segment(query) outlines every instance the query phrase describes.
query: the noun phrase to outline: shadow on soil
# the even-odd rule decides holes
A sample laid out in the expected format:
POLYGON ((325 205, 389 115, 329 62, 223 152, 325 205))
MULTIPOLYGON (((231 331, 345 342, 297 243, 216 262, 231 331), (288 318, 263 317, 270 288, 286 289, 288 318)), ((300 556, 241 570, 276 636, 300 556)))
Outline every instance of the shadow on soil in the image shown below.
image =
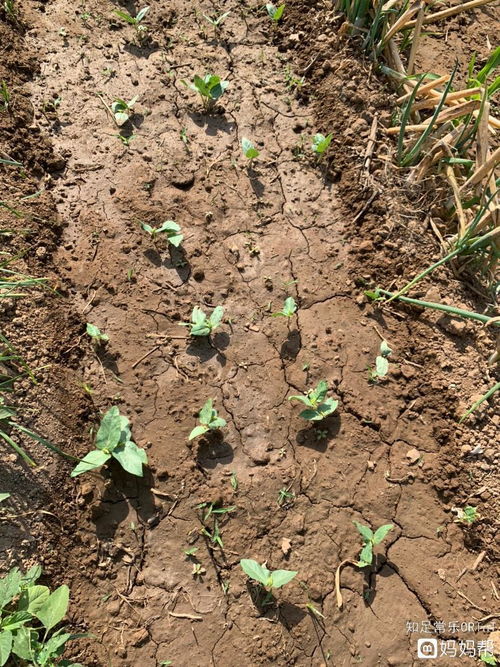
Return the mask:
POLYGON ((316 425, 311 425, 299 431, 296 436, 296 442, 300 445, 304 446, 319 452, 325 452, 331 440, 337 436, 340 430, 341 424, 341 416, 336 413, 324 419, 316 425))
POLYGON ((207 337, 198 337, 190 342, 186 350, 187 354, 197 357, 200 362, 203 363, 208 361, 216 356, 218 362, 225 367, 227 359, 225 355, 222 351, 228 347, 230 343, 230 338, 228 334, 224 332, 218 332, 212 336, 211 340, 207 337))
POLYGON ((220 465, 227 465, 232 462, 234 456, 232 447, 228 443, 224 441, 224 435, 219 431, 214 431, 207 434, 200 440, 196 456, 197 463, 204 469, 213 469, 220 465))

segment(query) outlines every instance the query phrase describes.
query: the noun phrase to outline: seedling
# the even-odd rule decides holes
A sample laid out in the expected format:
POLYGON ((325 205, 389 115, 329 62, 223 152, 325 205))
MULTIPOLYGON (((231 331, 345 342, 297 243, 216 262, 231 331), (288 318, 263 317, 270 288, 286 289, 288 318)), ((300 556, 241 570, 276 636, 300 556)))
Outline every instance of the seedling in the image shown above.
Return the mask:
POLYGON ((320 159, 330 146, 333 136, 332 132, 326 136, 325 136, 320 133, 314 134, 313 141, 311 147, 314 153, 316 153, 317 158, 320 159))
POLYGON ((158 227, 153 227, 146 223, 141 223, 141 228, 149 234, 154 242, 156 241, 159 235, 164 235, 169 243, 175 247, 179 247, 183 240, 183 236, 180 226, 175 222, 170 220, 166 220, 158 227))
POLYGON ((293 297, 288 297, 285 301, 282 310, 275 313, 272 313, 271 317, 285 317, 289 318, 293 316, 293 315, 297 310, 297 305, 293 297))
POLYGON ((184 554, 189 558, 195 555, 198 550, 198 547, 192 547, 184 551, 184 554))
POLYGON ((190 140, 187 134, 187 128, 183 127, 180 131, 180 137, 182 141, 185 145, 187 148, 190 141, 190 140))
POLYGON ((99 328, 91 323, 87 323, 86 328, 86 332, 92 339, 92 340, 97 347, 102 343, 109 341, 109 336, 106 334, 101 332, 99 328))
POLYGON ((277 6, 271 3, 266 3, 266 9, 268 14, 275 25, 281 19, 286 5, 284 4, 277 6))
POLYGON ((363 525, 356 521, 353 521, 362 537, 364 545, 360 553, 359 561, 355 564, 362 569, 372 564, 373 560, 373 547, 381 543, 388 533, 393 527, 392 523, 380 526, 374 533, 369 527, 363 525))
POLYGON ((8 499, 11 495, 10 493, 0 493, 0 503, 1 503, 8 499))
POLYGON ((147 465, 147 453, 132 441, 128 418, 120 414, 118 407, 114 406, 106 412, 101 421, 95 440, 96 449, 88 453, 71 472, 71 477, 74 477, 104 465, 111 457, 115 458, 120 464, 124 470, 135 476, 143 477, 143 465, 147 465))
POLYGON ((211 398, 206 401, 199 413, 199 419, 200 425, 195 427, 191 432, 188 439, 190 441, 206 433, 211 430, 217 430, 226 426, 227 422, 222 418, 218 417, 218 413, 213 407, 213 402, 211 398))
POLYGON ((203 14, 204 17, 212 26, 214 30, 214 35, 217 36, 218 31, 221 26, 224 22, 230 13, 230 10, 218 16, 214 15, 210 16, 203 14))
POLYGON ((195 578, 198 577, 202 577, 206 572, 205 568, 203 567, 201 563, 194 563, 193 566, 192 574, 195 578))
POLYGON ((253 160, 259 156, 260 152, 256 149, 254 145, 250 140, 246 138, 242 138, 241 145, 242 143, 242 148, 244 156, 250 161, 250 164, 252 164, 253 160))
POLYGON ((493 665, 497 665, 498 663, 495 657, 495 656, 488 652, 484 652, 480 654, 480 659, 484 664, 493 665))
POLYGON ((3 6, 6 14, 10 18, 15 20, 17 11, 14 1, 15 0, 4 0, 3 6))
POLYGON ((11 96, 10 92, 4 80, 2 80, 0 86, 0 97, 2 101, 1 106, 3 111, 7 111, 9 107, 11 96))
POLYGON ((386 377, 389 369, 389 364, 388 357, 392 354, 392 350, 389 346, 386 340, 382 340, 379 350, 379 354, 376 358, 375 363, 375 368, 369 367, 369 381, 372 383, 376 383, 382 378, 386 377))
POLYGON ((52 592, 45 586, 36 583, 42 572, 42 568, 37 565, 24 574, 16 567, 10 570, 0 581, 0 665, 28 664, 39 666, 70 665, 70 661, 59 659, 64 652, 67 641, 87 635, 74 635, 64 632, 64 627, 54 632, 54 628, 59 624, 67 613, 70 592, 67 585, 62 585, 52 592))
POLYGON ((288 400, 298 400, 308 407, 302 412, 298 416, 310 421, 321 421, 336 410, 338 406, 338 401, 331 398, 326 398, 328 390, 328 385, 327 381, 323 380, 318 383, 316 388, 308 391, 305 395, 298 395, 290 396, 288 400))
POLYGON ((115 10, 114 13, 120 18, 129 24, 134 26, 136 30, 137 35, 140 41, 142 41, 146 38, 147 34, 147 27, 141 23, 148 13, 151 7, 147 6, 139 11, 135 17, 134 17, 126 11, 119 10, 115 10))
POLYGON ((455 522, 470 525, 481 518, 479 513, 476 507, 468 505, 463 508, 454 508, 454 510, 457 514, 457 519, 456 517, 455 522))
POLYGON ((277 500, 279 506, 285 508, 285 509, 293 506, 295 499, 295 494, 292 490, 291 492, 288 487, 284 487, 279 490, 278 497, 278 502, 277 500))
POLYGON ((265 565, 261 565, 254 560, 248 559, 240 559, 240 565, 245 574, 251 579, 260 583, 267 592, 280 588, 290 582, 298 573, 297 571, 279 570, 273 571, 269 571, 265 565))
POLYGON ((136 103, 138 99, 137 95, 128 102, 120 98, 116 98, 111 104, 111 109, 116 125, 120 127, 127 123, 133 114, 133 108, 136 103))
POLYGON ((230 479, 230 483, 232 488, 235 492, 238 490, 239 486, 239 482, 237 476, 235 472, 232 472, 231 475, 230 479))
POLYGON ((312 602, 308 602, 307 604, 306 602, 306 608, 310 611, 312 615, 323 620, 326 618, 314 605, 312 602))
POLYGON ((206 74, 204 79, 197 75, 194 76, 193 83, 189 84, 183 80, 182 83, 196 92, 201 96, 204 109, 207 112, 212 112, 216 104, 223 94, 229 85, 229 81, 224 81, 218 76, 211 74, 206 74))
POLYGON ((112 136, 114 136, 120 140, 124 146, 129 147, 131 143, 137 136, 136 134, 131 134, 130 136, 126 136, 122 134, 116 134, 112 136))
POLYGON ((208 317, 199 307, 195 306, 193 309, 191 316, 191 321, 187 323, 180 323, 180 326, 186 326, 190 327, 190 334, 193 336, 209 336, 215 329, 219 327, 223 317, 224 311, 223 307, 217 306, 208 317))

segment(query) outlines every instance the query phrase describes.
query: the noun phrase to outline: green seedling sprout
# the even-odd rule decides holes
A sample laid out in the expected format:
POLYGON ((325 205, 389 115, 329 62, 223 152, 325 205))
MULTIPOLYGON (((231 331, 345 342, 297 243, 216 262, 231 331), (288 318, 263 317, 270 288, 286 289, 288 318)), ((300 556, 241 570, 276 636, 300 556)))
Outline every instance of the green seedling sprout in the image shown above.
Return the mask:
POLYGON ((106 334, 101 332, 99 328, 91 323, 86 323, 86 332, 91 338, 95 345, 99 345, 102 343, 109 341, 109 336, 106 334))
POLYGON ((297 305, 293 297, 289 297, 285 300, 284 305, 282 310, 271 314, 272 317, 284 317, 288 318, 292 317, 297 310, 297 305))
POLYGON ((8 499, 11 495, 10 493, 0 493, 0 503, 1 503, 8 499))
POLYGON ((373 383, 377 383, 379 379, 386 377, 389 369, 389 364, 388 357, 393 353, 386 340, 382 340, 379 350, 379 354, 376 358, 375 363, 375 368, 369 368, 369 381, 373 383))
POLYGON ((374 533, 369 527, 363 525, 356 521, 353 521, 362 537, 364 544, 360 554, 359 561, 356 563, 358 567, 363 568, 372 564, 373 560, 373 547, 380 544, 393 527, 392 523, 380 526, 374 533))
POLYGON ((115 123, 119 128, 129 121, 130 118, 133 114, 133 108, 139 98, 136 96, 127 102, 120 98, 115 98, 111 105, 111 109, 115 123))
POLYGON ((175 247, 179 247, 183 240, 183 236, 180 226, 175 222, 170 220, 166 220, 158 227, 153 227, 146 223, 141 223, 141 228, 149 234, 154 242, 156 241, 159 235, 164 235, 169 243, 175 247))
POLYGON ((11 95, 6 83, 3 79, 0 85, 0 97, 2 101, 1 107, 4 111, 8 111, 11 95))
POLYGON ((496 659, 495 656, 488 652, 484 652, 479 655, 481 661, 485 664, 496 666, 498 663, 496 659))
POLYGON ((217 16, 216 15, 210 16, 203 14, 204 17, 207 21, 213 27, 214 31, 214 35, 217 35, 219 29, 226 19, 230 13, 230 10, 224 13, 217 16))
POLYGON ((95 444, 96 448, 86 455, 71 472, 71 477, 77 476, 104 465, 111 457, 115 458, 126 472, 139 477, 143 477, 143 465, 147 465, 147 453, 132 441, 129 421, 126 416, 120 415, 118 406, 114 406, 106 412, 101 421, 96 437, 95 444))
POLYGON ((288 400, 296 400, 301 402, 308 407, 298 415, 309 421, 320 421, 336 411, 338 405, 338 401, 331 398, 326 398, 328 390, 328 385, 327 381, 323 380, 318 383, 317 388, 309 390, 305 395, 294 395, 289 397, 288 400))
POLYGON ((266 9, 269 16, 275 25, 282 17, 286 5, 284 4, 277 6, 271 3, 266 3, 266 9))
POLYGON ((290 487, 284 487, 279 490, 278 495, 278 506, 286 509, 294 505, 295 498, 295 493, 292 491, 290 491, 290 487))
POLYGON ((238 490, 239 486, 239 482, 237 476, 235 472, 232 472, 231 475, 230 479, 230 483, 232 488, 235 492, 238 490))
POLYGON ((250 162, 251 165, 254 159, 258 157, 260 153, 255 147, 253 143, 247 138, 242 138, 241 142, 243 154, 250 162))
POLYGON ((240 565, 244 573, 251 579, 260 583, 267 592, 280 588, 290 582, 298 573, 297 571, 279 570, 269 571, 265 565, 260 565, 257 561, 249 559, 240 559, 240 565))
POLYGON ((190 441, 206 433, 211 430, 218 430, 226 426, 227 422, 222 418, 219 417, 217 412, 213 407, 213 401, 210 397, 199 412, 199 419, 200 425, 196 426, 191 432, 188 439, 190 441))
POLYGON ((313 141, 311 147, 313 151, 316 155, 318 159, 326 152, 330 145, 334 134, 331 133, 326 136, 320 133, 314 134, 313 141))
POLYGON ((199 307, 195 306, 193 309, 191 316, 191 321, 187 323, 180 323, 180 326, 185 326, 190 327, 190 334, 193 336, 209 336, 215 329, 219 327, 223 317, 224 311, 223 307, 217 306, 212 312, 210 316, 207 316, 199 307))
POLYGON ((224 93, 230 82, 221 80, 219 76, 211 74, 206 74, 204 79, 197 75, 194 76, 192 83, 188 84, 186 81, 182 80, 181 83, 199 94, 202 100, 203 105, 205 112, 212 112, 215 106, 215 105, 224 93))
POLYGON ((51 592, 48 587, 36 583, 42 572, 42 568, 36 564, 24 574, 16 566, 0 579, 0 665, 16 665, 25 664, 50 667, 57 665, 76 665, 69 660, 58 660, 64 652, 67 642, 78 637, 84 637, 88 635, 72 635, 61 628, 54 632, 54 628, 64 619, 68 609, 70 592, 68 586, 63 584, 51 592))
POLYGON ((139 11, 135 17, 130 14, 126 11, 120 10, 114 10, 115 15, 116 15, 127 23, 134 26, 136 30, 139 40, 144 40, 147 34, 147 27, 141 23, 148 13, 151 7, 147 6, 139 11))
POLYGON ((481 518, 479 513, 476 507, 468 505, 463 508, 454 508, 454 510, 457 514, 455 521, 457 523, 461 523, 469 525, 472 525, 473 523, 481 518))
POLYGON ((122 134, 115 134, 113 136, 119 139, 124 146, 129 147, 131 143, 138 136, 135 134, 131 134, 130 136, 126 136, 122 134))

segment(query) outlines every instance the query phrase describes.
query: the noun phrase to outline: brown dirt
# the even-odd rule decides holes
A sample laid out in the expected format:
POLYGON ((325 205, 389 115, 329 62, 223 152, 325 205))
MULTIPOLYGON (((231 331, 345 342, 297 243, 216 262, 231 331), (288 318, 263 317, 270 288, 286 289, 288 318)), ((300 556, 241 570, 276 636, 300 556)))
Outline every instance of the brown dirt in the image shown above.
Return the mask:
MULTIPOLYGON (((489 483, 498 457, 492 444, 499 420, 492 405, 460 429, 454 417, 492 382, 485 365, 492 339, 479 328, 396 306, 381 313, 361 297, 364 284, 401 284, 440 252, 425 228, 423 191, 400 194, 403 177, 387 166, 394 147, 381 134, 369 181, 359 180, 369 126, 376 111, 384 125, 390 117, 392 94, 362 60, 335 39, 335 23, 321 34, 316 26, 323 10, 313 3, 289 2, 284 24, 272 37, 266 17, 243 4, 229 14, 219 42, 212 39, 200 13, 213 11, 208 2, 196 10, 180 0, 154 5, 149 21, 153 42, 142 48, 133 45, 133 28, 121 26, 110 7, 93 0, 77 10, 62 0, 25 4, 26 37, 7 23, 12 51, 4 64, 16 96, 12 116, 0 115, 3 149, 17 159, 30 161, 29 179, 20 186, 13 171, 8 171, 12 200, 45 186, 44 195, 24 205, 35 234, 8 240, 29 250, 24 261, 31 272, 59 281, 61 297, 44 295, 18 304, 6 330, 32 364, 52 364, 35 387, 23 381, 18 390, 32 426, 71 453, 85 454, 97 413, 115 404, 131 419, 135 440, 148 450, 151 472, 143 482, 112 469, 72 482, 68 465, 35 448, 44 466, 28 472, 11 456, 2 489, 12 491, 16 509, 48 508, 60 521, 40 515, 9 524, 1 543, 12 562, 41 559, 51 581, 66 580, 72 587, 72 622, 99 638, 80 642, 74 656, 87 665, 153 666, 170 659, 174 665, 416 665, 416 634, 407 634, 406 621, 473 621, 498 610, 490 584, 495 578, 494 517, 497 488, 489 483), (269 567, 299 570, 296 579, 278 594, 279 605, 262 612, 254 604, 237 561, 243 557, 266 561, 269 567), (346 566, 342 575, 344 609, 337 611, 333 575, 343 558, 356 558, 360 544, 352 520, 377 526, 391 521, 395 525, 369 576, 346 566), (287 397, 311 386, 326 377, 340 401, 338 413, 319 429, 306 427, 287 397), (211 69, 230 80, 220 113, 207 117, 180 80, 211 69), (193 306, 224 305, 228 320, 210 343, 178 339, 193 306), (139 96, 130 148, 123 145, 96 91, 107 98, 139 96), (209 396, 229 423, 222 439, 203 439, 186 446, 198 409, 209 396), (174 218, 185 232, 184 252, 156 250, 140 230, 139 221, 157 223, 174 218), (238 508, 220 521, 224 550, 213 548, 200 533, 200 502, 218 502, 238 508), (367 383, 367 367, 373 363, 380 343, 377 328, 394 348, 389 379, 375 387, 367 383), (317 168, 308 156, 309 136, 318 130, 335 132, 330 163, 317 168), (485 519, 467 532, 453 522, 452 507, 476 503, 485 519), (94 353, 83 335, 85 320, 96 324, 111 337, 105 352, 94 353), (247 135, 263 150, 253 171, 245 168, 239 143, 247 135), (290 323, 268 316, 291 294, 301 307, 290 323), (316 58, 297 94, 285 84, 285 67, 299 75, 316 58), (482 443, 484 456, 462 458, 460 445, 482 443), (488 552, 476 571, 459 576, 483 548, 488 552), (295 498, 280 508, 277 495, 282 487, 294 492, 295 498), (326 618, 322 623, 306 612, 310 599, 326 618), (406 455, 414 447, 423 457, 410 467, 406 455), (78 389, 82 381, 93 387, 92 401, 78 389), (194 560, 206 570, 202 578, 192 577, 194 560), (183 552, 191 546, 199 547, 193 562, 183 552), (55 112, 43 103, 61 97, 55 112), (290 38, 300 30, 300 52, 290 38), (30 99, 21 92, 29 75, 30 99), (231 488, 231 473, 238 477, 238 490, 231 488)), ((444 270, 421 289, 470 308, 481 306, 473 292, 444 270)), ((440 638, 486 638, 485 633, 450 633, 446 627, 440 638)), ((1 209, 5 224, 20 224, 1 209)), ((428 664, 455 664, 445 658, 428 664)))

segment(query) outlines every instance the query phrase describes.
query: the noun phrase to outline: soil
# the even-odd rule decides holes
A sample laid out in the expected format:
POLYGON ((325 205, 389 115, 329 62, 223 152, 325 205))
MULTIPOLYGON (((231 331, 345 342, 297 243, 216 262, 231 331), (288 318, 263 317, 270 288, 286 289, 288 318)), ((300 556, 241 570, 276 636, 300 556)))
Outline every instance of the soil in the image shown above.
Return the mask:
MULTIPOLYGON (((30 440, 23 443, 41 466, 29 471, 9 450, 1 477, 2 490, 13 493, 1 526, 5 565, 42 562, 48 583, 71 585, 70 625, 92 635, 71 645, 71 657, 85 665, 154 666, 171 659, 173 665, 417 665, 417 632, 406 623, 439 622, 438 639, 485 641, 494 624, 479 621, 497 613, 498 412, 493 401, 459 427, 456 418, 495 381, 487 362, 494 341, 490 330, 393 304, 381 311, 362 295, 367 286, 399 287, 441 253, 428 224, 445 197, 443 190, 409 189, 403 173, 390 166, 395 146, 384 136, 397 95, 338 34, 339 22, 323 4, 290 0, 282 24, 274 30, 260 8, 238 3, 216 37, 202 15, 215 11, 208 1, 195 8, 179 0, 155 3, 147 19, 151 39, 140 45, 134 31, 98 0, 76 8, 61 0, 22 3, 22 24, 3 18, 0 75, 14 92, 11 112, 0 114, 1 150, 28 166, 22 173, 3 167, 7 202, 22 211, 22 218, 0 206, 1 225, 17 232, 5 238, 9 253, 23 252, 21 270, 47 278, 57 292, 41 291, 2 310, 2 330, 37 371, 38 385, 24 379, 16 384, 19 412, 26 424, 73 456, 88 452, 100 414, 114 404, 130 418, 135 441, 147 450, 150 465, 144 479, 132 478, 114 467, 70 480, 71 464, 30 440), (353 523, 394 524, 369 573, 346 564, 341 573, 343 608, 337 609, 334 575, 341 561, 357 558, 362 543, 353 523), (265 605, 238 565, 240 558, 253 558, 273 569, 296 569, 298 576, 277 593, 275 604, 265 605), (318 426, 308 426, 288 397, 310 388, 326 378, 340 408, 318 426), (215 113, 204 114, 197 96, 181 82, 210 70, 231 82, 215 113), (210 339, 190 340, 179 323, 188 320, 193 306, 225 308, 225 323, 210 339), (187 443, 200 408, 209 396, 229 425, 218 434, 187 443), (153 243, 140 227, 169 219, 180 224, 185 237, 181 250, 153 243), (139 95, 124 144, 106 108, 117 96, 127 100, 139 95), (367 381, 383 336, 393 349, 388 378, 375 385, 367 381), (328 158, 318 165, 310 156, 310 136, 317 131, 335 134, 328 158), (224 548, 218 547, 201 530, 214 531, 214 516, 203 522, 202 502, 235 509, 217 518, 224 548), (381 123, 370 171, 363 168, 367 139, 375 113, 381 123), (482 520, 467 529, 455 522, 454 507, 477 506, 482 520), (109 344, 94 349, 84 333, 87 321, 109 334, 109 344), (241 138, 249 137, 262 153, 252 166, 241 156, 241 138), (292 295, 300 307, 291 319, 270 317, 292 295), (310 602, 324 617, 313 615, 305 605, 310 602), (474 623, 465 631, 449 623, 474 623)), ((485 309, 484 288, 443 269, 414 293, 472 309, 485 309)), ((475 29, 488 33, 491 12, 472 12, 460 57, 467 63, 475 29)), ((448 37, 453 46, 462 24, 452 22, 448 37)), ((472 657, 460 657, 460 665, 478 664, 472 657)), ((427 662, 452 666, 452 657, 427 662)))

